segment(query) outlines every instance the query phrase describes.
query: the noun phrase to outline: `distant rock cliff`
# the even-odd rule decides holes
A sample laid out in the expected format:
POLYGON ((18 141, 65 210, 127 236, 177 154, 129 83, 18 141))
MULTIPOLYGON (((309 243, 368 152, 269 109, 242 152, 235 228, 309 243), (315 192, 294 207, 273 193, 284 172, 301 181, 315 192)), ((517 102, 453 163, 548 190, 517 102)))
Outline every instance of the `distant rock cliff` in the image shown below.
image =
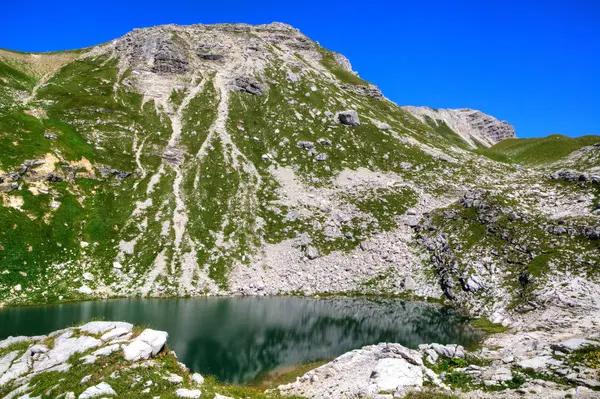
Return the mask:
POLYGON ((452 130, 457 133, 474 148, 482 146, 491 146, 503 140, 510 138, 516 138, 514 127, 506 121, 501 121, 480 111, 466 108, 460 109, 441 109, 437 110, 427 107, 421 107, 407 106, 403 107, 425 123, 439 125, 441 121, 446 124, 452 130))

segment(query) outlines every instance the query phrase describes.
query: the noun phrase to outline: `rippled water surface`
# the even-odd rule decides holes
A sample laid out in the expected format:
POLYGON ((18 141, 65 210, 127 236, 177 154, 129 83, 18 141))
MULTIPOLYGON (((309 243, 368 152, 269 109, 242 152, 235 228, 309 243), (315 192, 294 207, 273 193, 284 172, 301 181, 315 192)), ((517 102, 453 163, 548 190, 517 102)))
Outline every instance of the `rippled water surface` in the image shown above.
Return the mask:
POLYGON ((38 335, 94 319, 123 320, 170 332, 168 346, 175 350, 179 359, 193 371, 216 376, 221 380, 238 383, 248 382, 272 370, 310 362, 331 359, 347 351, 380 342, 396 342, 415 349, 418 344, 433 342, 473 345, 481 335, 467 326, 464 318, 451 309, 418 302, 390 300, 344 299, 312 299, 285 297, 264 298, 151 299, 132 299, 88 302, 38 307, 20 307, 0 309, 0 339, 13 335, 38 335))

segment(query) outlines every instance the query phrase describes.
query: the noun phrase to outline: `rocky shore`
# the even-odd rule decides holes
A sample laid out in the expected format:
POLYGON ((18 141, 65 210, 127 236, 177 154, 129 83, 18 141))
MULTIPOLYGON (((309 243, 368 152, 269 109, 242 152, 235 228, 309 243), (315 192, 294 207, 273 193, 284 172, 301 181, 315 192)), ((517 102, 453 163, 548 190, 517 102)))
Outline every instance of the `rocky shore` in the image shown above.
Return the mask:
POLYGON ((0 396, 6 399, 61 398, 69 399, 114 398, 279 398, 285 397, 334 399, 353 398, 389 399, 411 397, 416 391, 428 398, 600 398, 600 334, 573 337, 565 333, 502 333, 489 336, 478 350, 469 351, 458 345, 423 344, 414 350, 392 343, 382 343, 351 351, 297 378, 295 382, 270 388, 263 393, 252 388, 221 385, 213 379, 191 372, 166 345, 168 332, 144 329, 125 322, 94 321, 78 327, 71 327, 42 336, 26 337, 10 337, 0 342, 0 396))

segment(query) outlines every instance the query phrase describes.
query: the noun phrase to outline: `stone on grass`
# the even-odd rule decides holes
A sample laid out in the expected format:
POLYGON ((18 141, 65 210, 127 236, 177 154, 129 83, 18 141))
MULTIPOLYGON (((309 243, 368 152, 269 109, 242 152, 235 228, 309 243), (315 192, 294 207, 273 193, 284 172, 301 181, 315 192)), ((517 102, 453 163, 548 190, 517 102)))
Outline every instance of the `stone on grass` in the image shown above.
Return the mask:
POLYGON ((201 374, 197 373, 193 373, 191 377, 192 381, 193 382, 198 385, 200 385, 204 384, 204 378, 201 374))
POLYGON ((89 399, 98 397, 103 396, 113 396, 117 394, 107 382, 102 382, 94 386, 87 388, 77 399, 89 399))
POLYGON ((93 290, 88 286, 84 284, 84 285, 81 286, 77 291, 83 294, 85 294, 89 295, 93 293, 93 290))
POLYGON ((337 113, 336 115, 336 119, 342 124, 349 126, 359 126, 360 122, 359 117, 357 112, 353 110, 345 110, 347 111, 342 111, 337 113))
POLYGON ((179 389, 175 392, 176 396, 183 398, 187 398, 196 399, 200 398, 202 394, 200 390, 192 390, 188 389, 183 388, 179 389))

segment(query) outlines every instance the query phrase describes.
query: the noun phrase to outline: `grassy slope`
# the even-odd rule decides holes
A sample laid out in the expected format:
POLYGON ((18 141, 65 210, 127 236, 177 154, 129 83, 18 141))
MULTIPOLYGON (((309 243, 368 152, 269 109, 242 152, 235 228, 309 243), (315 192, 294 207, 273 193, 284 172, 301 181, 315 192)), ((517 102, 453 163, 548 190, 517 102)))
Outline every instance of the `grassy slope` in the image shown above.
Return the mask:
MULTIPOLYGON (((131 178, 121 181, 111 176, 93 179, 76 177, 73 183, 51 183, 49 192, 34 196, 27 191, 29 184, 23 182, 22 189, 8 194, 24 198, 23 211, 0 206, 0 244, 5 249, 0 252, 0 263, 8 273, 0 274, 0 298, 11 288, 19 283, 25 292, 37 282, 44 281, 44 290, 28 292, 29 302, 53 302, 60 295, 77 300, 78 295, 72 293, 73 283, 81 273, 81 261, 87 259, 91 261, 90 271, 103 277, 107 283, 111 282, 112 262, 116 254, 119 239, 140 235, 128 222, 136 200, 143 200, 150 174, 143 179, 135 173, 131 178), (53 269, 52 264, 62 264, 64 274, 53 269), (81 248, 80 240, 94 244, 86 249, 81 248), (52 202, 60 204, 55 211, 51 206, 52 202)), ((151 171, 161 163, 161 154, 168 138, 170 127, 156 114, 153 102, 142 104, 140 95, 121 91, 114 92, 113 85, 117 79, 116 61, 104 63, 104 59, 90 59, 69 64, 61 69, 37 94, 37 99, 30 105, 31 109, 44 104, 47 116, 39 120, 27 110, 15 106, 0 108, 0 142, 5 150, 0 155, 0 169, 7 171, 14 169, 26 159, 39 159, 49 152, 68 162, 77 161, 84 157, 95 164, 103 164, 116 169, 133 172, 136 168, 132 145, 135 136, 146 145, 140 160, 151 171), (44 137, 45 131, 58 135, 57 140, 49 140, 44 137)), ((152 240, 140 240, 139 263, 148 264, 162 248, 163 240, 160 236, 161 220, 150 222, 147 230, 152 240)), ((18 89, 31 89, 34 81, 5 68, 1 76, 18 89)), ((152 197, 155 207, 168 206, 170 195, 167 185, 160 184, 152 197)), ((60 163, 57 173, 67 173, 60 163)), ((125 262, 125 270, 135 275, 125 262)), ((163 182, 168 182, 168 173, 163 182)))
MULTIPOLYGON (((423 123, 388 101, 364 97, 338 88, 315 70, 299 82, 290 82, 277 60, 267 71, 267 80, 276 82, 263 97, 231 92, 227 129, 234 144, 256 168, 263 183, 257 191, 247 170, 233 168, 224 154, 232 153, 217 136, 208 144, 207 156, 198 162, 196 157, 215 119, 219 95, 210 79, 183 113, 183 129, 180 144, 186 150, 182 196, 189 212, 188 232, 197 245, 197 261, 221 287, 226 288, 228 271, 233 263, 248 262, 252 253, 258 251, 261 237, 268 243, 276 243, 302 232, 308 233, 321 253, 354 249, 362 238, 397 227, 396 218, 417 202, 417 195, 410 187, 390 187, 367 192, 353 191, 336 196, 339 204, 355 207, 364 214, 342 225, 342 233, 353 238, 326 237, 320 229, 313 229, 313 222, 324 223, 326 215, 317 212, 308 220, 291 220, 284 217, 291 209, 276 203, 278 184, 269 170, 273 163, 263 158, 266 153, 274 155, 279 166, 291 168, 304 185, 330 189, 332 180, 344 169, 366 168, 396 174, 427 192, 443 194, 452 191, 451 177, 440 177, 451 168, 453 176, 466 177, 476 170, 471 159, 454 165, 444 164, 415 144, 416 141, 445 152, 451 147, 466 148, 465 143, 445 125, 423 123), (357 109, 363 124, 351 128, 335 123, 323 114, 349 108, 357 109), (315 142, 317 152, 328 155, 326 162, 318 162, 295 144, 302 140, 315 142), (388 122, 393 129, 381 131, 373 121, 388 122), (330 146, 316 143, 322 138, 333 142, 330 146), (263 219, 265 224, 257 225, 255 215, 263 219), (403 168, 402 163, 414 165, 412 169, 403 168)), ((54 301, 59 295, 77 299, 69 293, 69 283, 83 272, 82 265, 109 285, 116 279, 112 267, 120 242, 136 241, 134 253, 122 256, 123 273, 136 279, 129 288, 138 286, 158 254, 164 250, 169 264, 172 256, 172 234, 161 234, 163 224, 171 219, 175 205, 172 191, 174 172, 166 166, 144 215, 132 215, 137 202, 146 200, 148 184, 162 162, 161 156, 171 132, 170 122, 151 100, 143 104, 141 96, 120 84, 130 74, 118 75, 117 60, 101 58, 75 60, 63 66, 39 91, 27 108, 20 107, 15 98, 29 93, 38 79, 10 65, 0 64, 0 84, 8 88, 0 113, 0 170, 12 171, 27 159, 40 159, 50 152, 65 162, 57 167, 64 172, 64 165, 85 158, 94 164, 134 173, 123 181, 111 176, 90 178, 77 175, 71 183, 53 183, 49 192, 38 195, 28 194, 28 184, 9 194, 24 198, 23 211, 5 207, 0 208, 0 262, 9 273, 0 275, 0 298, 19 283, 25 291, 36 282, 44 281, 48 292, 39 289, 27 294, 32 301, 54 301), (135 146, 144 145, 140 160, 145 172, 136 169, 135 146), (53 263, 67 264, 63 277, 47 265, 53 263), (57 140, 46 140, 44 133, 55 133, 57 140), (80 240, 92 244, 86 248, 79 247, 80 240), (43 107, 43 116, 31 111, 43 107), (53 202, 61 204, 57 210, 50 209, 53 202)), ((323 65, 343 83, 364 85, 369 83, 340 68, 331 52, 321 49, 323 65)), ((169 276, 159 276, 171 295, 178 284, 169 276)), ((182 103, 185 92, 173 92, 171 100, 175 108, 182 103)), ((177 276, 178 264, 170 271, 177 276)))
POLYGON ((557 161, 565 157, 571 153, 585 146, 588 146, 600 142, 600 136, 590 135, 576 138, 572 138, 560 135, 552 135, 544 138, 518 139, 507 139, 489 148, 476 150, 477 153, 484 155, 496 161, 529 165, 538 165, 557 161))

